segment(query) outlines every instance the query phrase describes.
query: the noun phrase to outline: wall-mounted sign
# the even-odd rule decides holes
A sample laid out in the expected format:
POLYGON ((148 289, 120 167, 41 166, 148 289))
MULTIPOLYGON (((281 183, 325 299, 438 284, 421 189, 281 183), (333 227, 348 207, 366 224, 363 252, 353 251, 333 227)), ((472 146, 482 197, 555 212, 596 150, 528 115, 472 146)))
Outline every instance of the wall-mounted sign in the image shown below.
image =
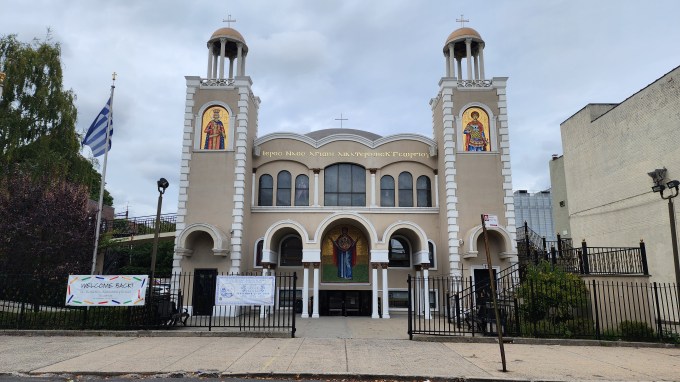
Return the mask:
POLYGON ((492 215, 484 214, 484 222, 486 227, 498 227, 498 216, 496 215, 492 215))
POLYGON ((144 305, 148 279, 148 275, 69 275, 67 286, 66 303, 67 306, 121 306, 144 305))
POLYGON ((274 305, 275 297, 275 276, 217 276, 217 281, 215 301, 215 305, 232 305, 236 306, 259 305, 274 305))

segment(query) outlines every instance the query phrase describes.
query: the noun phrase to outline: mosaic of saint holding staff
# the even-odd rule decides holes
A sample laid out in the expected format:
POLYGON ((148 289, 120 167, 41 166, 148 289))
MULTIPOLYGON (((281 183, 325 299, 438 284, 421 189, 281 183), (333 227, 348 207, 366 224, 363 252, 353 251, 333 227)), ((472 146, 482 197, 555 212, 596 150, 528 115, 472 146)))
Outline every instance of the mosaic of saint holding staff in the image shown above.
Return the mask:
POLYGON ((206 125, 204 129, 205 137, 204 149, 224 149, 225 135, 225 129, 223 124, 220 118, 220 109, 213 109, 213 117, 211 121, 206 125))

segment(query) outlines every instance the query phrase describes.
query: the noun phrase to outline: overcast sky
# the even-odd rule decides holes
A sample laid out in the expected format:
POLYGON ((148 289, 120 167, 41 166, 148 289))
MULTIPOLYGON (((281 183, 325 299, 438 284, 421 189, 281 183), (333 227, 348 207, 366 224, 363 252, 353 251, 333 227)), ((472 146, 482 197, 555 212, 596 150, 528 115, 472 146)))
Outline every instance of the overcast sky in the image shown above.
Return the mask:
POLYGON ((0 0, 0 35, 17 34, 20 40, 43 39, 49 26, 54 41, 61 43, 65 86, 77 93, 78 131, 83 135, 108 98, 112 71, 118 73, 114 103, 115 130, 106 178, 117 212, 130 211, 131 216, 155 215, 157 196, 155 181, 162 176, 171 182, 163 203, 163 213, 176 212, 186 85, 184 75, 205 77, 207 68, 206 42, 229 14, 238 21, 232 26, 244 36, 249 48, 246 72, 252 78, 254 93, 262 99, 259 115, 259 135, 282 131, 303 132, 338 127, 340 114, 349 119, 342 126, 383 135, 410 132, 432 137, 430 99, 437 95, 439 79, 446 73, 442 49, 448 35, 459 26, 460 15, 471 21, 465 25, 478 31, 486 43, 484 57, 486 77, 509 77, 507 95, 514 189, 542 190, 550 187, 548 165, 552 154, 562 154, 559 124, 589 103, 619 103, 680 64, 680 1, 672 0, 512 0, 418 0, 284 0, 272 1, 256 0, 226 1, 0 0))

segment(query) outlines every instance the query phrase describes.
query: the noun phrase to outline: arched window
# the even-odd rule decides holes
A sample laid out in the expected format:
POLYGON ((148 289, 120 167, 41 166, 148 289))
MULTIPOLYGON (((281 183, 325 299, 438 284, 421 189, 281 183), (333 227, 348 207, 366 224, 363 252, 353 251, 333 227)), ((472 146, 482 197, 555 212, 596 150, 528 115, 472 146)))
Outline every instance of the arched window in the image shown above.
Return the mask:
POLYGON ((280 249, 280 266, 302 266, 302 242, 300 236, 289 236, 282 241, 280 249))
POLYGON ((255 251, 255 267, 262 267, 263 244, 265 242, 261 239, 260 239, 256 242, 255 251))
POLYGON ((430 269, 432 269, 436 268, 435 253, 435 248, 433 242, 429 241, 428 242, 429 259, 430 269))
POLYGON ((280 171, 277 176, 277 191, 276 206, 291 206, 291 176, 290 172, 286 171, 280 171))
POLYGON ((260 177, 259 183, 258 206, 273 206, 273 179, 271 175, 265 174, 260 177))
POLYGON ((411 267, 411 251, 410 246, 408 242, 405 238, 397 236, 393 236, 390 240, 389 249, 389 267, 411 267))
POLYGON ((295 183, 295 206, 309 206, 309 179, 307 175, 297 175, 295 183))
POLYGON ((416 184, 417 194, 417 207, 432 207, 431 188, 431 183, 429 177, 424 175, 417 178, 416 184))
POLYGON ((366 178, 365 169, 360 166, 352 164, 335 164, 324 169, 324 206, 366 206, 366 178))
POLYGON ((408 172, 402 172, 398 178, 398 185, 399 191, 398 195, 399 203, 399 207, 413 207, 413 186, 412 175, 408 172))
POLYGON ((380 197, 380 207, 395 207, 395 190, 394 177, 386 175, 381 178, 380 183, 381 190, 380 197))

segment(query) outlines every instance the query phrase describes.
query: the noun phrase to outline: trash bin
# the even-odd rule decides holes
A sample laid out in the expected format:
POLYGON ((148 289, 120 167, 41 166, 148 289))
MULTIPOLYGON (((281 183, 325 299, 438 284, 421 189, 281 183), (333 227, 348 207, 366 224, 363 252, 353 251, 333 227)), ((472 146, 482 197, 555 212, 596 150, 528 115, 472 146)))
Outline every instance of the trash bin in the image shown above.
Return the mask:
POLYGON ((302 299, 296 299, 295 302, 294 307, 295 313, 302 313, 302 309, 303 303, 302 299))

